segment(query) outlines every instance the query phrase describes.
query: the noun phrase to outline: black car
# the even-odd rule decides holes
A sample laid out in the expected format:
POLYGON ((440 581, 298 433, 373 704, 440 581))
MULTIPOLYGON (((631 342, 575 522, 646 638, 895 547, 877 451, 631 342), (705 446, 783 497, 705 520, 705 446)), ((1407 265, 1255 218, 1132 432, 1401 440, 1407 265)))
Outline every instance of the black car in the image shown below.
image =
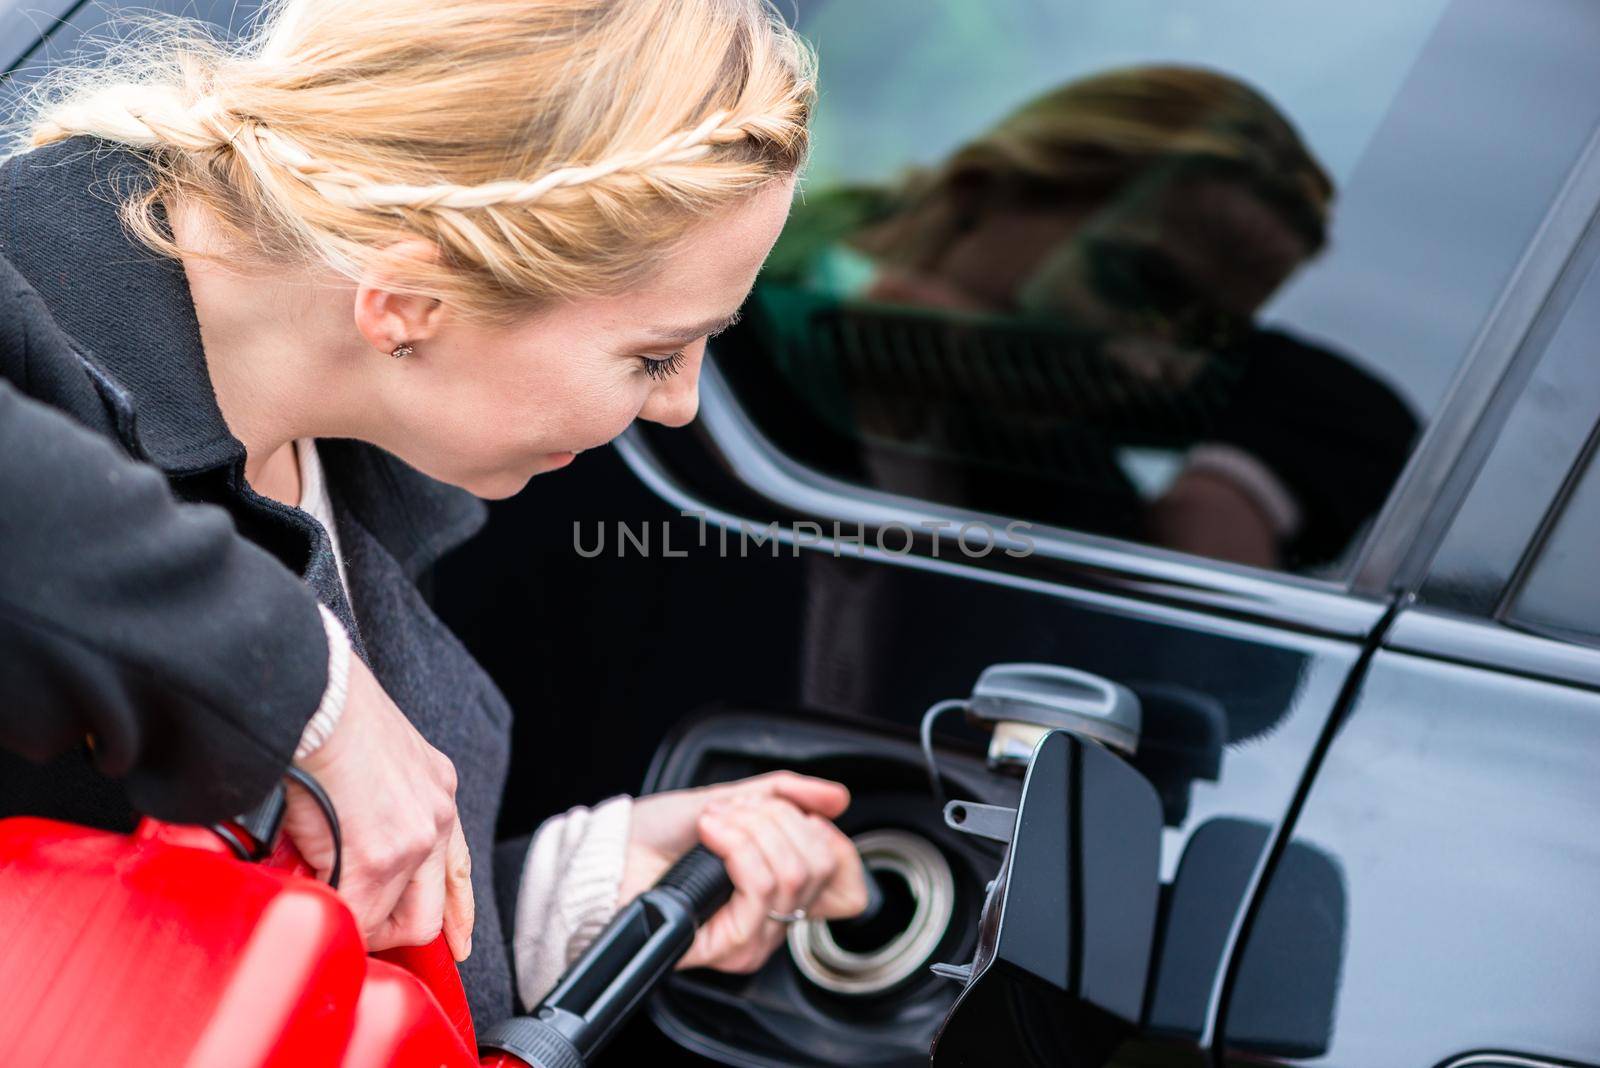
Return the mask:
MULTIPOLYGON (((884 912, 870 929, 805 924, 757 975, 679 974, 606 1056, 609 1064, 856 1065, 1095 1065, 1317 1064, 1349 1068, 1600 1064, 1600 506, 1600 366, 1600 61, 1600 6, 1585 0, 1409 0, 1405 4, 1154 0, 794 0, 792 16, 820 53, 823 87, 805 191, 739 326, 714 342, 693 430, 641 427, 495 509, 487 532, 442 566, 435 601, 520 711, 503 831, 528 832, 543 815, 614 792, 698 785, 783 765, 843 780, 856 798, 844 819, 885 892, 884 912)), ((76 47, 110 4, 0 3, 10 93, 76 47)), ((187 2, 176 6, 238 30, 250 6, 187 2)))

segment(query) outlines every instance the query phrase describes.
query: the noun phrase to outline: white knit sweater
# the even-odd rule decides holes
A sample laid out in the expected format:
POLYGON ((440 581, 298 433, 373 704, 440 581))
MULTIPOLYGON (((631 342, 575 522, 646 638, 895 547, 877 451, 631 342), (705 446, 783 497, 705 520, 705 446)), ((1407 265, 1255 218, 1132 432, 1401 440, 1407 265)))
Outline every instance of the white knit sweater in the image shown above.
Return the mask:
MULTIPOLYGON (((591 809, 579 807, 545 821, 536 832, 524 864, 513 923, 513 956, 519 995, 526 1006, 533 1007, 554 984, 568 963, 584 950, 615 913, 631 819, 631 798, 619 795, 591 809)), ((341 581, 349 589, 331 502, 314 442, 303 438, 295 443, 301 482, 300 507, 328 532, 341 581)))

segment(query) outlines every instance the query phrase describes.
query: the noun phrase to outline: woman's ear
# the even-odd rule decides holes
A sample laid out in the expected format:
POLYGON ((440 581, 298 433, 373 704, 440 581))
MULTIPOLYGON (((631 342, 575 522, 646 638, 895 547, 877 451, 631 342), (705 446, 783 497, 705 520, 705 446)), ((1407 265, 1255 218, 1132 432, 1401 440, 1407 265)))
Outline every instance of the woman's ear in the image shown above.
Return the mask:
POLYGON ((437 262, 439 251, 431 242, 418 238, 398 242, 386 248, 383 260, 365 273, 356 287, 353 314, 356 327, 369 344, 386 355, 402 344, 414 345, 435 335, 443 319, 444 305, 439 298, 404 291, 398 281, 416 274, 416 267, 437 262))

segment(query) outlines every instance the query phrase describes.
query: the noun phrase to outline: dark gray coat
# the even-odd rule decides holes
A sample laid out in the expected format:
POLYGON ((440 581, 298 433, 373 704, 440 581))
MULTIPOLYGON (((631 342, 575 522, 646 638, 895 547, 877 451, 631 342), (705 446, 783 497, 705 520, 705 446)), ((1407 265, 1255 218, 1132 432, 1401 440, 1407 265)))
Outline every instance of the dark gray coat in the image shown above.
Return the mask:
POLYGON ((484 507, 467 494, 429 479, 378 448, 348 440, 319 443, 351 588, 346 602, 327 537, 307 515, 255 494, 243 481, 244 447, 228 432, 211 389, 192 301, 181 265, 154 255, 127 235, 117 217, 116 200, 148 175, 138 152, 78 137, 9 160, 0 169, 0 252, 17 270, 0 272, 6 309, 0 320, 0 417, 30 434, 0 435, 0 445, 24 451, 0 457, 0 488, 32 485, 57 507, 55 537, 27 540, 38 501, 0 498, 0 538, 14 601, 50 601, 53 625, 15 624, 39 654, 0 672, 0 744, 55 759, 44 766, 0 753, 0 815, 29 811, 116 828, 131 823, 134 803, 167 817, 218 818, 261 796, 281 772, 325 679, 325 646, 300 585, 283 581, 285 566, 346 623, 360 655, 425 737, 454 760, 459 772, 458 806, 473 859, 477 914, 473 955, 461 968, 476 1019, 501 1019, 512 1010, 512 981, 494 890, 494 826, 508 762, 510 711, 494 684, 431 611, 416 583, 440 556, 479 529, 484 507), (239 532, 281 564, 241 544, 213 509, 190 509, 184 525, 171 517, 177 506, 85 444, 41 402, 115 442, 128 456, 158 468, 179 500, 221 506, 239 532), (264 650, 222 678, 214 659, 237 651, 210 637, 194 639, 193 612, 206 613, 203 635, 263 636, 264 650), (123 677, 134 645, 145 686, 213 699, 180 699, 153 713, 123 677), (62 753, 58 735, 94 729, 98 764, 80 744, 62 753), (258 688, 260 709, 229 713, 241 686, 258 688), (81 576, 90 537, 101 550, 100 575, 81 576), (102 496, 84 492, 85 473, 114 488, 102 496), (96 701, 119 709, 114 716, 83 709, 96 701), (56 731, 29 733, 27 715, 56 731), (85 689, 83 676, 116 680, 85 689))

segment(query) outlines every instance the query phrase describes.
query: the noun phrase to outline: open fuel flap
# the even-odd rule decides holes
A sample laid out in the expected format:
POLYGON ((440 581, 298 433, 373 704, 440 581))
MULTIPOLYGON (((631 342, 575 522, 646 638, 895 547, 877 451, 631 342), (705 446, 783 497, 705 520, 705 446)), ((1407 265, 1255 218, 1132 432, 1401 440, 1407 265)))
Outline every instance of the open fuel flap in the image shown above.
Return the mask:
POLYGON ((787 946, 753 976, 683 973, 666 984, 650 1006, 655 1024, 684 1047, 730 1065, 878 1068, 936 1065, 1098 1065, 1140 1022, 1156 929, 1162 800, 1147 779, 1122 758, 1138 748, 1140 703, 1128 690, 1090 675, 1047 665, 997 665, 984 673, 970 698, 942 703, 929 716, 958 708, 989 736, 985 748, 932 747, 931 719, 924 723, 924 750, 911 730, 818 714, 716 709, 690 720, 661 746, 647 779, 647 791, 699 786, 782 768, 837 779, 852 789, 853 803, 838 825, 855 840, 882 893, 883 906, 867 926, 808 921, 793 926, 787 946))

